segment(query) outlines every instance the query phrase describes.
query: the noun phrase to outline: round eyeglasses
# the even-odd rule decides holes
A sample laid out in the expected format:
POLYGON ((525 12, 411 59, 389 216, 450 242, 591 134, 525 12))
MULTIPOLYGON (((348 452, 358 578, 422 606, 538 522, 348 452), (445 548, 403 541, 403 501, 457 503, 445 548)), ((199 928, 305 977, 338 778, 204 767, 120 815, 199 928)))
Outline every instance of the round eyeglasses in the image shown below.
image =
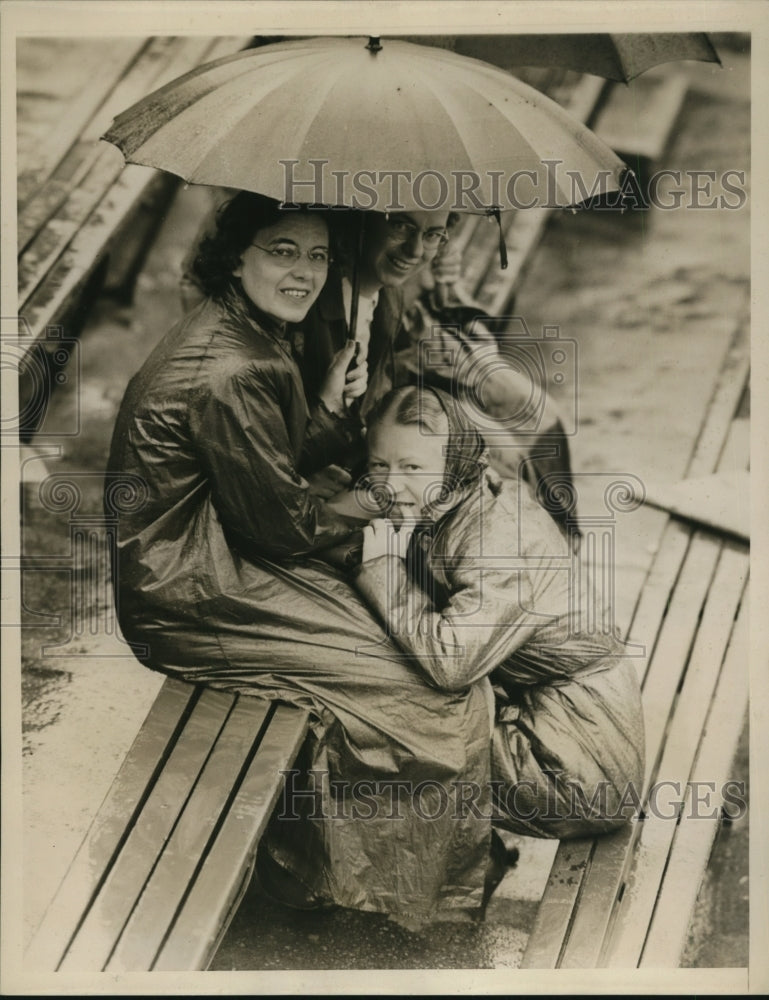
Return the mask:
POLYGON ((416 234, 420 233, 423 246, 428 249, 437 249, 448 241, 448 231, 442 227, 421 232, 415 224, 406 219, 395 217, 386 219, 390 238, 398 242, 412 241, 416 234))
POLYGON ((271 248, 265 247, 253 243, 249 245, 270 255, 278 265, 287 269, 294 266, 306 255, 311 267, 318 271, 326 269, 332 261, 332 257, 326 249, 314 249, 303 252, 296 247, 283 245, 271 248))

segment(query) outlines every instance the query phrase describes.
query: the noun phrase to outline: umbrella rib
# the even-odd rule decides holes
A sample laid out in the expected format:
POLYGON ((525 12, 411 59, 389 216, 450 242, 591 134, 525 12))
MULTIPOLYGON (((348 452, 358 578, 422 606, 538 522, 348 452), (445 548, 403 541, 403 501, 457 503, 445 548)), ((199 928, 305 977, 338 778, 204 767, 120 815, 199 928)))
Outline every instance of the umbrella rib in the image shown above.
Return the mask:
MULTIPOLYGON (((485 93, 473 82, 464 81, 464 85, 475 92, 478 96, 487 101, 501 117, 505 122, 507 128, 515 128, 521 142, 534 157, 538 156, 537 151, 521 132, 510 118, 504 114, 503 110, 490 100, 489 95, 485 93)), ((440 101, 445 107, 450 99, 445 87, 433 78, 423 75, 423 82, 440 101)), ((460 133, 457 125, 457 134, 462 144, 463 150, 468 161, 472 162, 473 158, 470 154, 465 139, 460 133)), ((454 119, 455 123, 462 120, 461 116, 455 114, 454 119)), ((459 107, 459 101, 453 101, 454 107, 459 107)))
MULTIPOLYGON (((316 107, 320 107, 325 99, 328 91, 335 82, 341 72, 340 63, 336 60, 331 59, 330 54, 324 53, 318 53, 319 81, 311 95, 307 96, 303 108, 306 112, 311 96, 316 107), (327 73, 324 68, 324 64, 332 64, 332 72, 327 73), (320 87, 321 80, 325 86, 325 90, 320 87), (338 72, 333 72, 335 67, 338 72)), ((241 128, 245 120, 258 109, 260 103, 269 95, 275 94, 285 83, 285 79, 290 77, 287 72, 286 78, 281 78, 272 86, 261 93, 258 102, 249 104, 236 119, 225 120, 225 127, 222 131, 222 135, 236 131, 241 128)), ((191 171, 192 175, 199 172, 211 154, 207 149, 204 154, 198 159, 191 171)), ((294 137, 301 136, 303 140, 312 125, 312 115, 305 114, 306 124, 303 131, 296 132, 294 137)), ((232 81, 238 85, 242 86, 242 78, 232 81)), ((264 67, 258 67, 252 72, 260 72, 264 67)), ((216 92, 221 95, 221 90, 216 92)), ((299 148, 299 144, 294 148, 299 148)))

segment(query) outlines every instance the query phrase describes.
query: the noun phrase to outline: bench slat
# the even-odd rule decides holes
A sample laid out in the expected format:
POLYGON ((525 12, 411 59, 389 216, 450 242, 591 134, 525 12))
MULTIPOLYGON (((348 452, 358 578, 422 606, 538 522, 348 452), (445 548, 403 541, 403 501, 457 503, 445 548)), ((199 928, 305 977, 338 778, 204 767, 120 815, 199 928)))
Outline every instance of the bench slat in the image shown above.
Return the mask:
MULTIPOLYGON (((45 277, 55 259, 61 254, 73 235, 123 169, 124 158, 116 147, 98 140, 115 116, 147 92, 181 74, 202 59, 209 48, 208 39, 194 38, 154 38, 126 76, 119 82, 36 197, 27 205, 20 219, 19 244, 24 251, 19 262, 19 297, 22 305, 30 293, 45 277)), ((152 174, 145 170, 148 181, 152 174)))
MULTIPOLYGON (((689 918, 694 908, 705 868, 719 827, 720 817, 692 815, 689 807, 690 791, 684 811, 684 817, 677 831, 665 879, 660 892, 640 963, 641 967, 668 968, 677 967, 689 928, 689 918)), ((706 727, 706 738, 692 775, 692 782, 711 783, 715 785, 715 794, 709 803, 719 811, 723 802, 722 788, 729 776, 728 771, 736 753, 742 721, 747 711, 749 690, 748 651, 748 593, 746 589, 743 603, 718 686, 706 727)))
POLYGON ((29 325, 30 335, 20 343, 29 347, 41 337, 48 325, 54 325, 71 298, 85 282, 108 243, 112 234, 129 214, 150 182, 158 178, 148 178, 147 168, 135 165, 125 167, 117 180, 98 207, 98 211, 92 214, 57 261, 55 267, 25 303, 21 313, 29 325))
POLYGON ((659 66, 649 70, 629 83, 613 86, 593 128, 594 132, 619 155, 631 161, 640 160, 650 165, 662 156, 688 90, 688 79, 686 74, 666 66, 659 66))
MULTIPOLYGON (((578 876, 572 876, 569 894, 574 911, 566 928, 567 939, 554 940, 548 945, 537 945, 525 967, 595 967, 604 935, 611 920, 612 910, 634 843, 641 833, 635 821, 614 834, 583 843, 577 858, 573 848, 568 852, 560 847, 553 864, 552 879, 564 881, 567 871, 576 871, 578 876), (529 965, 535 954, 549 963, 544 966, 529 965)), ((664 624, 660 642, 650 661, 650 682, 643 695, 647 732, 647 766, 643 791, 648 787, 664 739, 669 707, 680 677, 670 669, 670 664, 679 663, 683 669, 706 593, 709 574, 703 579, 702 571, 710 568, 694 558, 685 571, 683 591, 676 591, 664 624), (679 635, 682 614, 688 621, 679 635)))
POLYGON ((173 38, 143 39, 141 52, 123 74, 113 79, 111 85, 95 92, 90 116, 75 126, 69 120, 69 108, 65 117, 68 138, 57 159, 50 164, 49 171, 36 191, 26 201, 19 214, 18 229, 18 251, 21 256, 33 238, 77 188, 90 167, 108 146, 98 141, 117 113, 136 100, 160 77, 165 61, 176 58, 183 42, 173 38))
POLYGON ((60 968, 74 971, 99 970, 103 968, 186 802, 189 792, 206 761, 218 733, 232 707, 235 696, 206 689, 200 696, 147 800, 64 959, 60 968))
POLYGON ((668 716, 681 676, 685 671, 698 626, 699 618, 708 596, 720 549, 706 537, 699 537, 695 534, 671 599, 643 684, 643 698, 647 756, 645 786, 656 771, 658 763, 658 756, 664 744, 668 716))
POLYGON ((696 753, 714 694, 747 570, 743 553, 726 553, 721 563, 722 570, 711 589, 697 643, 677 704, 661 764, 655 775, 657 781, 675 783, 676 788, 666 786, 657 800, 657 808, 649 812, 642 826, 615 927, 609 946, 612 966, 634 967, 638 964, 657 895, 662 883, 676 828, 675 819, 669 818, 677 790, 679 799, 689 780, 696 753))
MULTIPOLYGON (((622 831, 617 839, 607 838, 596 841, 593 870, 601 873, 597 879, 587 878, 576 917, 560 965, 565 968, 598 967, 604 939, 610 924, 643 938, 675 830, 675 822, 648 810, 646 820, 622 831), (611 911, 623 880, 623 853, 632 872, 625 882, 624 894, 616 914, 611 911), (650 905, 647 913, 641 901, 643 897, 650 905)), ((695 754, 711 702, 745 579, 745 569, 741 553, 734 553, 734 558, 723 559, 709 594, 684 681, 669 728, 661 761, 648 777, 648 781, 673 781, 683 790, 689 778, 695 754)), ((663 795, 657 804, 658 808, 667 809, 663 795)))
MULTIPOLYGON (((581 932, 573 924, 584 921, 585 938, 592 934, 600 941, 602 927, 609 927, 611 915, 607 908, 620 889, 634 839, 640 835, 635 823, 613 835, 592 840, 565 841, 560 844, 552 864, 550 876, 521 963, 521 968, 557 968, 569 934, 581 932), (602 892, 605 917, 601 918, 587 906, 583 906, 585 894, 602 892), (592 872, 599 872, 597 887, 586 890, 592 872), (594 847, 600 850, 600 858, 593 856, 594 847)), ((740 323, 726 351, 718 378, 703 420, 703 425, 687 469, 690 476, 711 473, 716 465, 719 471, 746 467, 747 461, 744 420, 734 419, 724 428, 724 423, 736 412, 745 389, 749 368, 746 327, 740 323)), ((646 673, 692 534, 692 528, 669 517, 665 523, 655 557, 639 595, 628 632, 630 640, 647 644, 648 656, 638 661, 639 675, 646 673)))
POLYGON ((538 908, 526 948, 519 967, 523 969, 553 969, 557 967, 563 943, 567 938, 584 873, 589 867, 595 843, 590 837, 572 840, 563 840, 559 844, 543 897, 538 908))
POLYGON ((253 864, 258 843, 283 786, 283 771, 291 767, 307 733, 309 718, 305 711, 283 705, 278 705, 235 799, 179 916, 153 967, 154 970, 176 971, 205 969, 209 964, 245 888, 247 874, 253 864))
MULTIPOLYGON (((579 911, 575 916, 569 931, 571 939, 564 948, 560 964, 567 962, 573 967, 594 967, 598 960, 600 947, 606 933, 617 917, 612 908, 633 858, 632 852, 641 833, 640 826, 632 825, 612 836, 597 839, 592 867, 585 871, 584 884, 580 885, 579 911), (594 871, 600 874, 592 880, 594 871)), ((708 533, 693 533, 690 528, 671 519, 667 524, 655 563, 662 562, 666 573, 661 578, 664 603, 656 602, 662 616, 675 614, 672 607, 668 613, 667 604, 671 587, 678 584, 680 566, 669 558, 671 551, 677 554, 681 549, 681 540, 699 539, 699 544, 711 544, 720 551, 721 539, 708 533), (669 536, 676 545, 668 546, 664 540, 669 536)), ((731 423, 718 465, 719 471, 747 465, 749 451, 742 430, 743 420, 735 419, 731 423)), ((655 624, 636 615, 630 630, 631 637, 640 639, 647 624, 650 633, 664 622, 655 624)), ((649 648, 655 647, 652 655, 641 662, 646 664, 664 662, 669 658, 657 646, 655 635, 650 642, 649 648)), ((647 750, 649 763, 657 745, 647 739, 647 750)), ((644 588, 644 596, 652 593, 653 571, 644 588)), ((649 697, 648 688, 644 692, 644 711, 648 715, 647 702, 649 697)), ((651 772, 648 766, 644 794, 647 790, 651 772)), ((684 553, 687 558, 692 554, 690 549, 684 553)), ((685 669, 685 662, 681 660, 681 669, 685 669)), ((658 770, 663 778, 670 777, 658 770)), ((729 621, 722 623, 727 630, 729 621)))
MULTIPOLYGON (((687 467, 684 478, 693 478, 707 475, 714 470, 727 471, 732 466, 725 466, 719 459, 724 446, 725 436, 733 435, 733 419, 745 391, 750 367, 750 348, 747 325, 743 321, 738 326, 725 354, 720 370, 719 378, 707 408, 707 415, 700 435, 695 445, 691 461, 687 467)), ((746 463, 738 463, 737 468, 746 468, 746 463)))
POLYGON ((115 951, 106 966, 107 971, 141 971, 150 968, 167 931, 205 852, 206 847, 235 788, 254 742, 258 739, 270 707, 268 702, 253 698, 240 698, 228 718, 223 728, 178 822, 128 921, 115 951))
POLYGON ((166 679, 83 841, 64 879, 46 912, 27 950, 25 960, 30 966, 45 971, 55 970, 76 930, 80 919, 111 863, 125 833, 126 827, 141 805, 147 789, 152 783, 196 694, 194 687, 173 679, 166 679))
MULTIPOLYGON (((39 270, 25 270, 23 259, 19 270, 24 273, 25 287, 31 289, 19 310, 30 325, 30 335, 20 342, 23 348, 29 349, 43 333, 47 325, 54 325, 72 298, 82 287, 109 245, 119 227, 131 213, 145 190, 166 180, 168 175, 161 176, 145 167, 130 164, 118 172, 102 200, 98 201, 75 235, 64 224, 61 241, 57 242, 55 218, 50 220, 50 230, 42 245, 39 270), (54 247, 59 247, 58 257, 54 247)), ((209 61, 234 52, 249 42, 248 38, 225 37, 214 41, 187 38, 178 40, 183 47, 171 66, 165 65, 163 72, 154 78, 153 85, 157 86, 203 61, 209 61)), ((143 85, 115 105, 115 110, 121 110, 147 91, 146 78, 143 85)), ((109 156, 115 163, 114 154, 96 142, 97 134, 94 138, 94 146, 106 163, 109 156)))
MULTIPOLYGON (((152 43, 146 38, 113 38, 100 40, 98 49, 90 46, 77 49, 79 69, 84 73, 79 91, 67 93, 66 114, 59 116, 55 125, 45 120, 44 127, 35 129, 38 139, 32 163, 26 149, 32 147, 31 138, 19 148, 19 175, 17 185, 19 204, 19 246, 27 241, 22 239, 23 222, 27 208, 70 148, 77 136, 96 112, 105 94, 109 93, 147 45, 152 43)), ((56 50, 47 53, 40 50, 40 39, 32 40, 33 48, 29 50, 30 40, 20 39, 18 57, 25 62, 31 57, 32 66, 56 55, 56 50)), ((50 98, 58 103, 61 99, 61 90, 50 93, 50 98)))

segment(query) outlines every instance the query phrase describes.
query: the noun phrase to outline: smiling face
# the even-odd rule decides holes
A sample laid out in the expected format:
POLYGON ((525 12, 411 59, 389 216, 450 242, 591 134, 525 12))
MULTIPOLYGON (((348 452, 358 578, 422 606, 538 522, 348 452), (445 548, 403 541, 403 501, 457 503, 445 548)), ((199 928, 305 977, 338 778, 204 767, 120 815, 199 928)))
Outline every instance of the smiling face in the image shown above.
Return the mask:
POLYGON ((435 500, 444 481, 446 462, 444 452, 448 431, 448 420, 445 427, 446 433, 433 434, 425 431, 417 424, 398 424, 388 417, 370 427, 368 435, 368 472, 372 482, 386 487, 393 500, 394 507, 385 513, 395 520, 418 518, 431 499, 435 500))
POLYGON ((313 215, 287 214, 286 219, 256 231, 251 243, 242 254, 240 266, 232 273, 241 279, 243 290, 257 308, 281 321, 296 322, 302 321, 317 298, 326 280, 328 267, 323 261, 328 259, 329 239, 326 222, 313 215))
POLYGON ((367 284, 390 287, 399 286, 435 257, 445 236, 449 215, 448 211, 408 211, 386 215, 376 214, 367 222, 361 266, 361 279, 367 284))

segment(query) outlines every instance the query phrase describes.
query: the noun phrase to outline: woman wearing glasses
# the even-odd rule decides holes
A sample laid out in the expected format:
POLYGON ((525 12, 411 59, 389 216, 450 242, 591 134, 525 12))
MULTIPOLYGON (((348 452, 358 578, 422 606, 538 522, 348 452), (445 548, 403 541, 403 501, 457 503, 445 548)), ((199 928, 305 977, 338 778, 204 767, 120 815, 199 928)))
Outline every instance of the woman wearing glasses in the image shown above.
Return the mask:
MULTIPOLYGON (((362 363, 352 364, 352 346, 335 351, 315 394, 307 397, 292 349, 307 313, 323 289, 333 251, 325 215, 310 211, 284 211, 258 195, 240 194, 218 216, 216 232, 202 245, 194 266, 207 298, 168 333, 129 384, 115 427, 109 463, 109 486, 122 476, 142 480, 146 502, 120 520, 114 575, 119 619, 125 638, 148 648, 147 666, 184 679, 255 696, 285 700, 311 709, 315 724, 304 763, 313 772, 318 797, 308 821, 276 823, 259 871, 275 892, 303 907, 325 901, 420 920, 440 909, 480 905, 488 861, 490 822, 482 810, 489 780, 489 692, 478 684, 463 692, 443 693, 425 683, 419 670, 407 661, 343 575, 321 557, 361 525, 336 513, 310 490, 308 478, 338 453, 355 446, 360 420, 348 412, 367 387, 362 363), (462 808, 470 787, 473 808, 462 808)), ((402 244, 380 266, 404 271, 417 254, 402 244)), ((413 235, 414 248, 426 241, 422 232, 413 235)), ((313 333, 304 329, 305 348, 313 333)))

